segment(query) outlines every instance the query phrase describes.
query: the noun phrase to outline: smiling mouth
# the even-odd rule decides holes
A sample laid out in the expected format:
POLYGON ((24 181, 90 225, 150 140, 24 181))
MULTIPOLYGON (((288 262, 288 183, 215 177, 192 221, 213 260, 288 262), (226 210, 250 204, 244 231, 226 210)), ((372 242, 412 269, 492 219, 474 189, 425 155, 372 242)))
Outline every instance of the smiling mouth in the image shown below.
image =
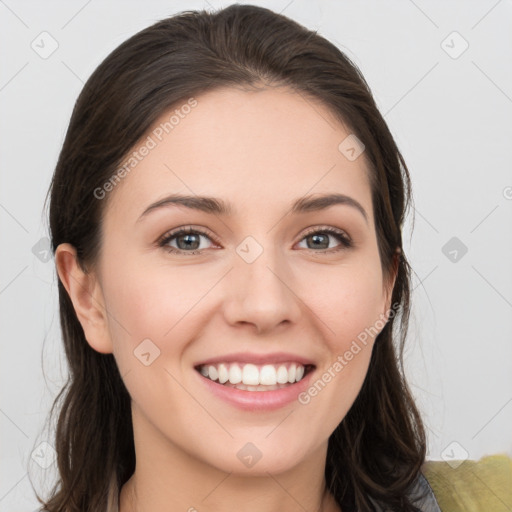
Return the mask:
POLYGON ((202 376, 218 384, 237 389, 247 391, 271 391, 291 386, 300 381, 316 367, 310 364, 305 365, 294 362, 288 362, 286 363, 257 365, 248 363, 225 363, 200 365, 195 368, 202 376))

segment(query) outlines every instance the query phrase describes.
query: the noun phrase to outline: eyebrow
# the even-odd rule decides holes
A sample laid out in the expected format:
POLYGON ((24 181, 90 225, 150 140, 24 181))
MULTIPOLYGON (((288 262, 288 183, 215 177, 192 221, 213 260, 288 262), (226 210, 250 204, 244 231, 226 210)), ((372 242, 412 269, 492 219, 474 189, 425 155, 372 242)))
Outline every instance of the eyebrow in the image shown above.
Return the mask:
MULTIPOLYGON (((158 209, 174 205, 181 206, 191 209, 202 211, 209 214, 232 216, 234 212, 232 205, 220 199, 212 197, 196 196, 173 194, 152 204, 146 208, 139 218, 137 222, 149 213, 158 209)), ((334 193, 314 197, 308 196, 295 200, 287 213, 297 214, 323 210, 335 205, 346 205, 354 208, 360 212, 368 225, 368 216, 364 208, 358 201, 351 197, 343 194, 334 193)))

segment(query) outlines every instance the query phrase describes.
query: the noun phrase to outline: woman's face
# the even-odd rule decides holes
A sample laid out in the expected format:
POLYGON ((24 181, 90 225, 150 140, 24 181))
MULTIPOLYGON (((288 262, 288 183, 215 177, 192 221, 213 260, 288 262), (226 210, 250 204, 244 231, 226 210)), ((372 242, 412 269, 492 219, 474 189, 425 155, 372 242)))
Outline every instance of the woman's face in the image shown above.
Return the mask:
POLYGON ((178 452, 226 472, 278 473, 326 452, 328 437, 350 409, 365 378, 376 333, 382 329, 389 304, 379 258, 365 154, 355 158, 361 149, 324 106, 282 87, 251 92, 228 88, 209 92, 164 114, 136 149, 136 163, 102 200, 108 201, 103 224, 103 243, 97 266, 100 300, 107 312, 104 337, 87 336, 90 344, 100 352, 113 352, 132 401, 135 437, 155 459, 178 452), (240 377, 252 387, 261 382, 271 383, 263 391, 233 388, 240 377), (340 203, 310 203, 329 193, 345 196, 340 203), (186 195, 188 200, 177 204, 166 199, 186 195), (188 234, 167 236, 182 229, 193 230, 188 234), (218 211, 219 203, 230 211, 218 211))

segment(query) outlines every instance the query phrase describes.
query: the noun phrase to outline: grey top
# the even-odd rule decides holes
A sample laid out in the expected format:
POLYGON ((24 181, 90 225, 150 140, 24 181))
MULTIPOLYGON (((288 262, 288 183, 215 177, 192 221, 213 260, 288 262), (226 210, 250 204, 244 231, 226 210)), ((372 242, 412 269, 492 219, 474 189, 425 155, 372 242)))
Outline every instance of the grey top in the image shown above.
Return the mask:
MULTIPOLYGON (((426 478, 420 473, 409 493, 412 503, 423 512, 441 512, 441 511, 432 489, 426 478)), ((388 508, 384 508, 380 505, 370 498, 370 500, 375 507, 375 512, 394 512, 388 508)))

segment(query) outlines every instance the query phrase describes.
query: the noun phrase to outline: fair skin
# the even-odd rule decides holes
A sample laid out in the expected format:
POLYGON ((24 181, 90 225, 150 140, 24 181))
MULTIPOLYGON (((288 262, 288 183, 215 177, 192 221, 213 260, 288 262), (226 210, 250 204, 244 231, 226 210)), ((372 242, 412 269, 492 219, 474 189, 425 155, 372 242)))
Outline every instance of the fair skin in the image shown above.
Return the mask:
MULTIPOLYGON (((349 133, 324 106, 284 88, 266 88, 257 92, 226 87, 197 97, 198 105, 109 193, 103 221, 103 242, 95 267, 85 274, 77 264, 73 247, 64 243, 57 248, 56 259, 59 275, 71 298, 89 344, 96 352, 113 353, 131 398, 137 470, 121 491, 120 512, 206 511, 243 510, 248 512, 329 511, 340 510, 325 487, 324 475, 328 438, 353 404, 366 375, 374 341, 372 337, 307 405, 295 400, 270 410, 240 408, 211 392, 195 365, 200 361, 237 352, 264 355, 285 352, 310 360, 315 366, 308 378, 311 385, 346 352, 359 334, 389 311, 392 284, 384 279, 380 264, 365 154, 351 162, 337 148, 349 133), (232 206, 233 214, 210 213, 170 204, 141 215, 152 204, 175 193, 219 198, 232 206), (339 193, 356 200, 367 216, 351 204, 338 204, 316 211, 287 213, 296 198, 339 193), (183 252, 175 255, 156 243, 167 231, 188 225, 208 233, 192 235, 193 248, 187 249, 186 234, 168 241, 167 246, 183 252), (133 351, 147 338, 161 353, 150 365, 143 364, 133 351), (255 446, 262 457, 250 468, 236 455, 248 442, 255 446), (347 248, 332 234, 321 230, 331 226, 351 238, 354 246, 347 248), (251 252, 261 248, 261 254, 249 264, 237 250, 240 246, 251 252), (253 245, 241 244, 249 236, 253 245), (306 235, 307 228, 319 228, 306 235)), ((166 112, 156 125, 170 117, 166 112)), ((248 395, 263 392, 237 391, 248 395)))

